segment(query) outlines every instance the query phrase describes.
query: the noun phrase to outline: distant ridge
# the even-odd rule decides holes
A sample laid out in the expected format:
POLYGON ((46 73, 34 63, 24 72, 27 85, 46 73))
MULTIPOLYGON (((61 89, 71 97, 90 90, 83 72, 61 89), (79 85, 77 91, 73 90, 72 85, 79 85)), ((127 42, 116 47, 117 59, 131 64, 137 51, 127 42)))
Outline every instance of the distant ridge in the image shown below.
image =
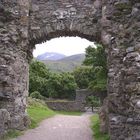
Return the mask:
POLYGON ((80 66, 85 58, 85 54, 78 54, 74 55, 62 58, 63 59, 55 60, 42 60, 43 63, 46 64, 47 67, 53 72, 59 72, 57 73, 64 72, 72 72, 76 67, 80 66))
POLYGON ((39 55, 38 55, 36 59, 39 60, 59 60, 65 57, 67 57, 63 54, 52 52, 46 52, 46 53, 39 55))

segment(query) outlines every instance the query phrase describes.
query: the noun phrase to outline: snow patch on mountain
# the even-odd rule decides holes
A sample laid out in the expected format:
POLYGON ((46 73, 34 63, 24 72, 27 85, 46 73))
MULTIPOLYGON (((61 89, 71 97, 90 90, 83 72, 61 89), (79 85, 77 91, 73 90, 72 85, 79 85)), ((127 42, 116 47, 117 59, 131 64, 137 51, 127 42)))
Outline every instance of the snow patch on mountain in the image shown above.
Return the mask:
POLYGON ((47 52, 43 54, 37 56, 37 60, 59 60, 64 58, 67 57, 63 54, 52 52, 47 52))

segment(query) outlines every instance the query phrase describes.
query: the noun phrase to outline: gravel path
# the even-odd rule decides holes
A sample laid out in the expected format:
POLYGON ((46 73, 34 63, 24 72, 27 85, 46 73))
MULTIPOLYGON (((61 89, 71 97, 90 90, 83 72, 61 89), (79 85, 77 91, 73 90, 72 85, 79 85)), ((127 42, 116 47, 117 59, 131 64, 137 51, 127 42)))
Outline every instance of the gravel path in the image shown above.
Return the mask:
POLYGON ((39 127, 35 128, 36 129, 29 130, 22 136, 19 137, 13 140, 92 140, 92 132, 90 128, 90 118, 91 114, 87 114, 87 113, 80 116, 73 116, 61 115, 57 115, 51 118, 45 120, 41 123, 39 127))

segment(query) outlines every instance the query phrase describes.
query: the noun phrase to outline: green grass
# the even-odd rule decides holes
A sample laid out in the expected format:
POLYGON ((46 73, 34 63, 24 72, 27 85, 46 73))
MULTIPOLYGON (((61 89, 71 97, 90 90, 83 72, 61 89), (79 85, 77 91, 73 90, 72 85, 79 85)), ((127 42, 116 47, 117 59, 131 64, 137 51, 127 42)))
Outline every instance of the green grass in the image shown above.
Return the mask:
POLYGON ((100 132, 100 128, 99 124, 100 124, 99 120, 99 116, 96 114, 97 115, 93 115, 91 118, 92 126, 91 127, 93 131, 93 134, 94 140, 109 140, 110 139, 108 134, 104 134, 100 132))
POLYGON ((28 109, 28 113, 31 119, 31 123, 30 128, 34 128, 37 127, 40 122, 45 119, 53 116, 54 114, 55 116, 55 112, 52 112, 54 111, 47 109, 49 108, 44 109, 46 108, 34 107, 29 107, 28 109))
POLYGON ((43 101, 39 100, 34 100, 36 99, 32 100, 34 99, 30 99, 28 100, 29 104, 28 108, 27 110, 29 115, 31 119, 31 124, 29 128, 32 128, 30 129, 37 127, 40 122, 45 119, 51 117, 55 115, 56 113, 48 108, 43 101))
MULTIPOLYGON (((34 99, 29 98, 28 101, 28 106, 27 111, 31 120, 31 124, 30 124, 29 128, 32 129, 38 126, 41 121, 45 119, 53 116, 57 114, 70 115, 78 115, 76 116, 83 114, 80 112, 73 112, 57 111, 55 112, 49 109, 44 102, 40 100, 34 99)), ((23 132, 25 131, 11 130, 4 136, 5 137, 1 140, 6 140, 10 139, 15 138, 25 133, 23 132)))
MULTIPOLYGON (((29 98, 28 101, 29 104, 27 109, 29 116, 31 120, 31 124, 30 124, 29 128, 32 129, 38 126, 41 121, 47 118, 54 116, 56 113, 48 108, 43 101, 29 98)), ((3 140, 7 140, 18 137, 19 136, 25 133, 23 132, 25 131, 11 130, 1 139, 3 140)))
POLYGON ((22 131, 14 130, 9 130, 8 133, 0 140, 7 140, 18 137, 19 136, 23 134, 23 132, 22 131))
POLYGON ((60 111, 55 111, 57 114, 68 115, 80 116, 82 113, 83 112, 72 112, 60 111))
POLYGON ((49 101, 46 102, 73 102, 75 101, 63 100, 51 100, 49 101))

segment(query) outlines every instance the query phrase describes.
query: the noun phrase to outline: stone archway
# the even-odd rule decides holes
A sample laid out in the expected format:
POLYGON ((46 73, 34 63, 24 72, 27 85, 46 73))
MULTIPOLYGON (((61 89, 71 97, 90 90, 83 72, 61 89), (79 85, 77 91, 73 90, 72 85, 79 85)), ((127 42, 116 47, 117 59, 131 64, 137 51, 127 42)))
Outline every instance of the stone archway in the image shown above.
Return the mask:
POLYGON ((41 43, 47 40, 58 37, 63 36, 77 36, 85 38, 92 41, 101 41, 100 36, 101 32, 100 31, 100 26, 101 10, 101 3, 97 2, 94 5, 94 2, 89 0, 87 1, 82 0, 78 1, 68 1, 62 2, 61 0, 57 2, 51 1, 40 1, 32 0, 30 11, 29 27, 30 43, 34 45, 34 44, 41 43))
POLYGON ((76 35, 81 36, 90 40, 94 40, 103 44, 106 48, 108 56, 108 121, 111 140, 132 139, 139 139, 140 135, 140 74, 140 28, 139 24, 140 18, 140 4, 139 0, 125 0, 121 1, 117 0, 65 0, 67 1, 60 0, 56 1, 50 0, 39 0, 41 1, 33 0, 21 0, 17 1, 13 0, 9 1, 0 0, 0 135, 6 130, 10 128, 23 129, 27 126, 28 122, 26 111, 26 98, 28 94, 28 64, 32 56, 32 51, 35 44, 51 38, 63 35, 76 36, 76 35))

